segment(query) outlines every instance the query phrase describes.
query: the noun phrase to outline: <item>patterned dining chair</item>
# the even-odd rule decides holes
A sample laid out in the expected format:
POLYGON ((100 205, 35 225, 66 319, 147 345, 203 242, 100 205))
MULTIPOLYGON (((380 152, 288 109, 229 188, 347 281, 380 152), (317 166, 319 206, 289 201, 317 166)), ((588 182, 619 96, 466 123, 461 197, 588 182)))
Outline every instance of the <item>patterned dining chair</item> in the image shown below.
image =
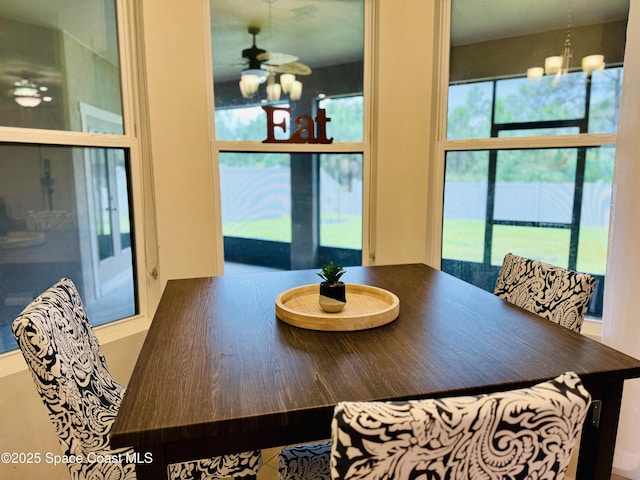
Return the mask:
POLYGON ((537 384, 533 387, 482 395, 390 402, 342 402, 335 408, 332 426, 332 442, 304 445, 304 456, 293 447, 282 450, 279 459, 279 477, 288 480, 316 479, 353 480, 383 479, 406 480, 415 478, 488 479, 563 478, 580 434, 590 403, 590 396, 575 373, 568 372, 553 380, 537 384), (309 456, 315 447, 319 454, 316 466, 322 465, 324 470, 304 468, 315 463, 309 456), (330 465, 326 465, 327 450, 330 456, 330 465))
POLYGON ((288 447, 281 450, 278 457, 278 474, 279 480, 331 480, 330 469, 330 465, 331 441, 325 441, 288 447))
POLYGON ((494 290, 494 294, 513 304, 579 333, 593 293, 596 281, 591 275, 568 270, 560 267, 508 253, 504 258, 494 290))
POLYGON ((575 373, 568 372, 553 380, 528 388, 483 395, 397 402, 343 402, 336 407, 332 427, 331 472, 334 479, 346 480, 383 479, 406 480, 415 478, 488 479, 563 478, 586 416, 590 402, 590 396, 575 373))
MULTIPOLYGON (((12 330, 33 377, 37 390, 49 412, 49 417, 55 428, 64 455, 83 460, 67 463, 70 478, 76 480, 89 479, 132 480, 136 478, 133 450, 128 448, 112 449, 109 443, 109 433, 124 394, 124 388, 114 380, 109 372, 100 346, 91 327, 78 291, 70 279, 62 279, 31 302, 13 322, 12 330), (103 459, 115 459, 117 455, 120 462, 92 461, 103 459)), ((168 478, 201 480, 232 476, 254 478, 262 464, 261 451, 252 451, 172 465, 168 469, 168 478)))

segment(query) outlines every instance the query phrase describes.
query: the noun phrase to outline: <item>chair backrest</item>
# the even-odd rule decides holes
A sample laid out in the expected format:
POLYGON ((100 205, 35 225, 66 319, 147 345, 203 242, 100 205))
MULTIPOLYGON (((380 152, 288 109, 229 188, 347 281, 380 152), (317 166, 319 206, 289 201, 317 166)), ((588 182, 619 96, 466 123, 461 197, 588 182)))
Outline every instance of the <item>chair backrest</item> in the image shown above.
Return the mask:
POLYGON ((466 479, 483 478, 487 479, 562 478, 570 461, 572 451, 580 434, 590 401, 590 396, 575 373, 568 372, 553 380, 528 388, 484 395, 397 402, 342 402, 336 407, 332 424, 331 472, 333 480, 382 479, 404 480, 421 477, 428 478, 466 479))
POLYGON ((50 419, 54 425, 65 455, 81 455, 84 459, 89 452, 103 451, 108 442, 108 434, 117 413, 125 389, 114 381, 108 370, 99 344, 93 332, 77 289, 70 279, 62 279, 31 302, 13 322, 12 330, 33 377, 37 390, 49 412, 50 419))
POLYGON ((529 259, 509 253, 505 256, 493 293, 511 303, 579 333, 593 293, 596 281, 591 275, 573 271, 538 261, 529 259))
POLYGON ((31 231, 67 230, 73 230, 77 228, 77 215, 74 211, 58 210, 53 210, 37 211, 29 210, 27 216, 27 229, 31 231))

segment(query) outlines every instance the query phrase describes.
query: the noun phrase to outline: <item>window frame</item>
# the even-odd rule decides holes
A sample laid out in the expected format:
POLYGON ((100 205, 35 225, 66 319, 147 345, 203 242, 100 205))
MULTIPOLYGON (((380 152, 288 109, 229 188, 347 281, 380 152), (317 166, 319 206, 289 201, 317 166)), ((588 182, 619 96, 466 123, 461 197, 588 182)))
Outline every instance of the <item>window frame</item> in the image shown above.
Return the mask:
MULTIPOLYGON (((142 145, 146 133, 139 108, 141 97, 140 73, 136 64, 136 58, 140 43, 141 7, 140 3, 127 0, 115 0, 120 62, 120 75, 124 131, 122 135, 39 129, 0 126, 0 144, 12 144, 124 149, 129 158, 130 180, 130 190, 131 232, 135 237, 134 247, 134 287, 136 291, 138 313, 133 316, 117 320, 94 327, 98 340, 103 344, 148 330, 150 324, 146 275, 154 276, 155 266, 149 264, 147 257, 144 219, 147 215, 143 206, 144 197, 143 186, 147 173, 143 158, 142 145)), ((25 369, 25 365, 19 348, 0 354, 0 378, 25 369)))
MULTIPOLYGON (((439 40, 437 47, 439 60, 438 64, 436 93, 437 103, 435 127, 435 174, 438 181, 433 184, 434 188, 430 200, 433 206, 434 224, 441 227, 432 229, 431 246, 427 253, 428 258, 440 269, 442 265, 442 256, 444 191, 446 154, 450 151, 496 150, 563 148, 582 148, 606 146, 616 146, 617 133, 589 133, 552 136, 502 137, 462 140, 447 140, 448 98, 450 58, 452 0, 444 0, 440 11, 439 40)), ((583 326, 583 334, 600 338, 602 321, 585 319, 583 326)))
MULTIPOLYGON (((208 52, 206 65, 208 84, 212 86, 209 90, 210 97, 208 101, 211 109, 210 140, 210 147, 212 154, 214 191, 218 193, 214 197, 215 221, 215 230, 220 233, 220 241, 216 243, 216 256, 219 274, 224 274, 224 244, 222 237, 222 213, 220 191, 220 154, 230 152, 285 153, 289 154, 302 153, 308 154, 337 153, 357 153, 362 155, 363 171, 362 249, 362 265, 367 264, 375 254, 374 224, 375 208, 372 174, 375 168, 371 144, 372 133, 373 91, 373 57, 375 14, 375 6, 373 0, 363 0, 364 29, 363 56, 363 89, 362 94, 364 98, 363 113, 363 137, 361 142, 336 142, 329 144, 262 143, 261 141, 247 141, 217 140, 215 133, 214 79, 211 50, 212 46, 211 37, 207 43, 208 52)), ((206 0, 206 19, 211 18, 210 2, 206 0)))

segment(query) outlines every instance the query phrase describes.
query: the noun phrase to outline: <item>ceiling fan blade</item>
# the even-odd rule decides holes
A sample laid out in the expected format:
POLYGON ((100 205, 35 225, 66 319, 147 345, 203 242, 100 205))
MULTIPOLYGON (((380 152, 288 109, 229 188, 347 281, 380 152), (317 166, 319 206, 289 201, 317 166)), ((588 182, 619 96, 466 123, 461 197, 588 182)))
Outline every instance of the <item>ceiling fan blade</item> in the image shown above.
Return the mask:
POLYGON ((267 70, 276 73, 289 73, 297 75, 309 75, 312 73, 312 69, 308 66, 300 62, 294 61, 295 62, 288 63, 281 65, 266 65, 267 70))
POLYGON ((289 54, 274 52, 268 52, 256 46, 256 36, 261 30, 256 27, 249 27, 248 31, 253 37, 253 42, 251 47, 243 50, 242 55, 248 62, 249 69, 265 69, 273 73, 289 73, 297 75, 310 75, 312 71, 310 67, 302 63, 298 62, 299 57, 289 54))
POLYGON ((257 55, 258 60, 262 61, 269 65, 277 66, 290 63, 295 62, 299 59, 299 57, 292 55, 284 53, 272 52, 266 52, 266 54, 257 55))
POLYGON ((257 60, 260 62, 264 62, 268 61, 270 56, 268 52, 264 52, 264 53, 259 54, 256 56, 256 60, 257 60))

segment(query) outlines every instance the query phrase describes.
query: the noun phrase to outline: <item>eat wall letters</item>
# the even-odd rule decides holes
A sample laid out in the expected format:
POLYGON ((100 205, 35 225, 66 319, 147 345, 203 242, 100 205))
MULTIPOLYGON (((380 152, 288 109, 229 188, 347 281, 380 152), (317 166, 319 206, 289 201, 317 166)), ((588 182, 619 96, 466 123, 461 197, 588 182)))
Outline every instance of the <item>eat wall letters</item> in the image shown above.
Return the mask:
POLYGON ((286 124, 284 119, 276 123, 274 117, 275 111, 284 111, 291 119, 291 108, 287 107, 283 107, 261 106, 267 116, 267 137, 262 143, 300 143, 323 144, 329 144, 333 142, 333 137, 327 138, 326 124, 332 120, 327 117, 324 109, 319 109, 315 119, 308 115, 301 115, 295 118, 291 125, 296 127, 288 139, 275 139, 275 127, 281 128, 286 134, 286 124))

